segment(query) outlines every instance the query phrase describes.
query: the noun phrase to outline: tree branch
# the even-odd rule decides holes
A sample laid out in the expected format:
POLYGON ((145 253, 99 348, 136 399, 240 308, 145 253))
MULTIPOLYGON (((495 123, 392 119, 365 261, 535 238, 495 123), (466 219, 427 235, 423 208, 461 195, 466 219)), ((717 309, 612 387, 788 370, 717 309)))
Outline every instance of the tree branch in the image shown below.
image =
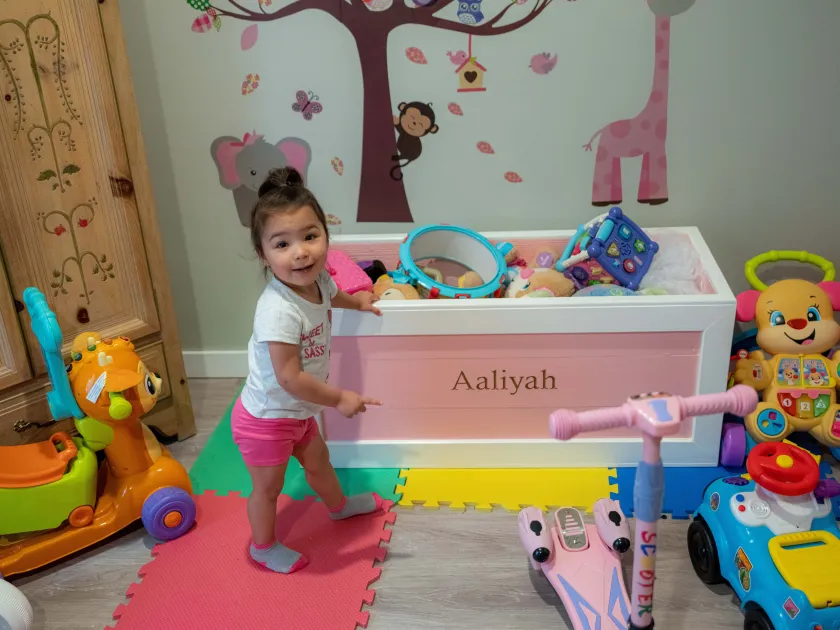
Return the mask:
POLYGON ((228 0, 228 2, 236 8, 247 14, 252 15, 254 15, 256 12, 246 8, 238 2, 235 0, 228 0))
POLYGON ((285 18, 303 11, 311 9, 320 9, 330 14, 338 19, 339 15, 338 3, 342 0, 295 0, 289 4, 271 13, 261 13, 253 12, 241 6, 234 0, 226 0, 233 6, 247 12, 246 14, 237 13, 211 5, 217 12, 219 16, 248 21, 257 22, 267 22, 285 18))
MULTIPOLYGON (((536 0, 534 7, 526 16, 512 23, 497 27, 494 27, 515 4, 509 4, 490 20, 476 26, 464 24, 450 20, 438 18, 428 12, 412 11, 414 17, 413 21, 416 23, 444 30, 470 34, 478 36, 494 36, 514 31, 534 20, 554 0, 536 0)), ((441 7, 455 0, 445 0, 441 7)))

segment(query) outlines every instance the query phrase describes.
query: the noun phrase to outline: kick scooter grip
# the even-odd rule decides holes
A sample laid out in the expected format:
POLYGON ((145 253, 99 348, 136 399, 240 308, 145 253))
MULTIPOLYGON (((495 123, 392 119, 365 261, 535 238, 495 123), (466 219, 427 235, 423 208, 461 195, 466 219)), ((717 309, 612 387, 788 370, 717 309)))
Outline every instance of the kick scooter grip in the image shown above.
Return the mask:
POLYGON ((550 428, 552 436, 559 440, 569 440, 581 432, 598 431, 606 429, 633 426, 633 414, 631 408, 626 405, 617 407, 592 410, 577 413, 567 409, 561 409, 554 412, 550 415, 550 428))
POLYGON ((758 395, 755 389, 746 385, 740 384, 723 393, 711 394, 679 398, 681 413, 683 418, 724 413, 730 413, 737 416, 744 416, 756 408, 758 401, 758 395))

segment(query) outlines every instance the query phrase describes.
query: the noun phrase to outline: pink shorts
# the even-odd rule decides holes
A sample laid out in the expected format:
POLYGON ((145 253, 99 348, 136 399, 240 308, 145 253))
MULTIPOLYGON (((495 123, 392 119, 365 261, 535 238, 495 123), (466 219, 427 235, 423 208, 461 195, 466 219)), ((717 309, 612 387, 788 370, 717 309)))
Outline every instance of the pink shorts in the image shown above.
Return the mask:
POLYGON ((233 440, 237 445, 246 464, 252 466, 279 466, 287 463, 296 446, 303 445, 319 434, 318 426, 313 416, 305 420, 280 418, 282 419, 258 418, 249 413, 242 404, 241 399, 237 399, 231 414, 231 424, 233 440))

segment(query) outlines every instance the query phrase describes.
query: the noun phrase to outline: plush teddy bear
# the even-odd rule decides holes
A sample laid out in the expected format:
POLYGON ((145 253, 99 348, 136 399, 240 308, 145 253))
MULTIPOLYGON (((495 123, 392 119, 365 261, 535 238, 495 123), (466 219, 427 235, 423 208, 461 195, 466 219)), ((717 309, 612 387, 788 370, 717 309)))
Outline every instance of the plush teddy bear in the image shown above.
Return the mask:
POLYGON ((389 275, 384 275, 379 277, 373 286, 373 293, 382 300, 418 300, 420 297, 417 291, 412 285, 396 283, 389 275))
POLYGON ((510 283, 507 288, 506 297, 568 297, 574 293, 574 283, 561 273, 550 269, 543 269, 520 268, 509 270, 510 283))

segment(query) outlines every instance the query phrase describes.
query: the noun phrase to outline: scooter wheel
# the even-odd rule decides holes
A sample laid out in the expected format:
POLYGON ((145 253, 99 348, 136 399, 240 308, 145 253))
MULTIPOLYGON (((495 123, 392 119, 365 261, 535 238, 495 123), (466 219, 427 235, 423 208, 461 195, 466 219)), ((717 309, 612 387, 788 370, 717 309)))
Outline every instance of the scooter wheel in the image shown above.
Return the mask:
POLYGON ((141 515, 142 523, 150 535, 161 541, 168 541, 179 537, 188 531, 195 521, 196 506, 192 496, 181 488, 173 487, 165 487, 157 490, 147 497, 143 505, 141 515))
POLYGON ((34 616, 32 608, 27 599, 18 589, 0 577, 0 628, 12 630, 31 630, 34 626, 34 616))
POLYGON ((722 466, 729 467, 739 467, 743 466, 746 454, 746 434, 744 426, 738 423, 725 423, 723 427, 720 454, 720 462, 722 466))

